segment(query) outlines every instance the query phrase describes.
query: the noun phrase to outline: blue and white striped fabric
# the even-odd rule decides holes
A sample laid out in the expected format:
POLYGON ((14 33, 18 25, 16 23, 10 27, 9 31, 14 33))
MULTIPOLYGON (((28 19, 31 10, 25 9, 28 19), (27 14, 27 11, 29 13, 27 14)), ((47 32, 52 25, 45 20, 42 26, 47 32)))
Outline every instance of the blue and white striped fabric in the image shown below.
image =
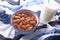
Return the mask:
MULTIPOLYGON (((52 20, 54 21, 49 22, 49 25, 48 23, 47 28, 42 28, 35 30, 37 31, 33 33, 22 37, 19 39, 19 37, 18 35, 17 37, 18 33, 17 34, 13 27, 10 23, 10 18, 12 14, 18 10, 23 9, 28 9, 33 11, 37 13, 35 14, 37 14, 39 18, 41 11, 41 10, 45 0, 30 0, 28 1, 22 5, 12 5, 5 1, 4 2, 0 1, 0 40, 18 40, 18 39, 21 40, 56 40, 54 39, 59 40, 60 40, 59 38, 60 38, 59 34, 60 36, 60 11, 56 13, 56 14, 53 18, 52 20), (16 36, 17 36, 16 39, 13 38, 16 36), (54 38, 50 36, 55 36, 54 38), (58 37, 57 39, 56 37, 57 35, 58 37)), ((42 26, 44 25, 42 25, 40 23, 39 27, 40 25, 42 26)))

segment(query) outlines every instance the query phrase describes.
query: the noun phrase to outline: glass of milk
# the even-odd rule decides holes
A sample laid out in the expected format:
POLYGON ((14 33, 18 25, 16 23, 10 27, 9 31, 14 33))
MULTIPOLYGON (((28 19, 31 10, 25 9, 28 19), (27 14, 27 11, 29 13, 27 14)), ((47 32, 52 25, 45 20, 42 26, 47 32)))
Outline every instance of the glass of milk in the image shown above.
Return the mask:
MULTIPOLYGON (((58 10, 59 8, 59 4, 53 0, 50 0, 51 1, 45 2, 44 6, 43 7, 41 14, 40 14, 40 21, 41 23, 47 24, 52 18, 58 10)), ((47 0, 46 0, 47 1, 47 0)))

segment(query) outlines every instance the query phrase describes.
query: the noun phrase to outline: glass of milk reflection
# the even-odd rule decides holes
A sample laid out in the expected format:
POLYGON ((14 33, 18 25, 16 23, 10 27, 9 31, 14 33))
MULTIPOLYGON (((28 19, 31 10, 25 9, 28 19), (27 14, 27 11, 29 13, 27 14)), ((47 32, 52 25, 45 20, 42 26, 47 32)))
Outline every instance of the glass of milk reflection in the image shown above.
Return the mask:
MULTIPOLYGON (((49 22, 58 10, 59 8, 59 4, 53 0, 48 1, 50 2, 45 2, 44 7, 43 5, 43 9, 40 15, 40 22, 46 24, 49 22)), ((46 0, 46 1, 47 1, 48 0, 46 0)))

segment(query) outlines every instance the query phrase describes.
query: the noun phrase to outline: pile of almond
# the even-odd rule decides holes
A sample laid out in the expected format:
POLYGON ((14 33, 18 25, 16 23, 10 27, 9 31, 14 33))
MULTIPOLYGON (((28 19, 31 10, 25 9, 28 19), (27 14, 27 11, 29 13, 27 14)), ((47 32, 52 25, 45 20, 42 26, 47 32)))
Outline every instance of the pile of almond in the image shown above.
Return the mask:
POLYGON ((15 13, 12 17, 12 22, 13 26, 17 28, 19 30, 26 31, 33 30, 31 29, 35 28, 36 23, 37 25, 37 20, 35 16, 29 13, 24 12, 22 13, 16 12, 18 13, 15 13))

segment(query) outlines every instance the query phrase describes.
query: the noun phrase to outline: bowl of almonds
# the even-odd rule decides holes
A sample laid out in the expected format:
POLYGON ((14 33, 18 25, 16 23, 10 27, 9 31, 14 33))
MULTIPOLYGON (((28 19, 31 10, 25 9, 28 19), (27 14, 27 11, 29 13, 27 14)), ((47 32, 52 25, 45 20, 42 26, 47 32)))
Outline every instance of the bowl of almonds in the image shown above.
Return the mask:
POLYGON ((11 23, 15 29, 17 29, 21 34, 21 32, 26 33, 28 33, 35 30, 37 28, 38 22, 38 17, 35 12, 32 11, 27 9, 23 9, 19 10, 12 15, 11 19, 11 23))

